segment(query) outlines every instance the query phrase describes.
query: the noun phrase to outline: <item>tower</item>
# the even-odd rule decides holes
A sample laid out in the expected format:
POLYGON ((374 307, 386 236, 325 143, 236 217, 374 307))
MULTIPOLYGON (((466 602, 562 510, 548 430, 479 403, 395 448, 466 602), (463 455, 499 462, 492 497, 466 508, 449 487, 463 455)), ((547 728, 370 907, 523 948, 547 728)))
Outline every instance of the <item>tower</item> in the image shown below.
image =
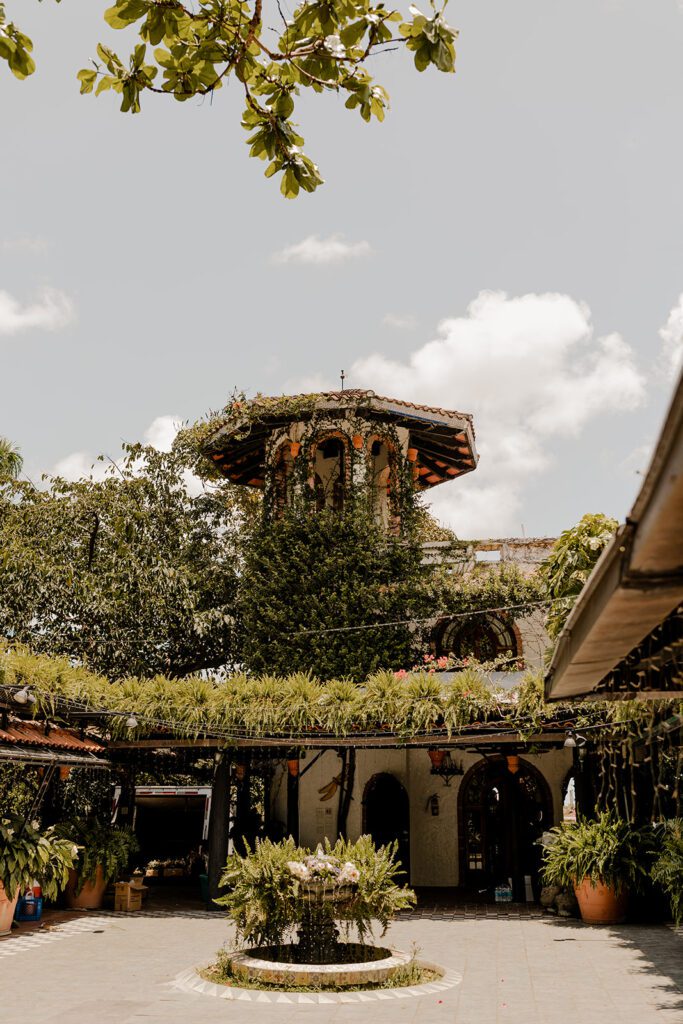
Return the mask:
POLYGON ((398 531, 404 502, 408 492, 425 490, 476 469, 477 459, 471 415, 379 396, 370 390, 354 389, 274 398, 262 396, 232 403, 206 440, 203 451, 222 475, 235 483, 264 490, 266 515, 278 515, 284 508, 300 503, 312 509, 342 509, 353 491, 367 493, 378 520, 390 532, 398 531))

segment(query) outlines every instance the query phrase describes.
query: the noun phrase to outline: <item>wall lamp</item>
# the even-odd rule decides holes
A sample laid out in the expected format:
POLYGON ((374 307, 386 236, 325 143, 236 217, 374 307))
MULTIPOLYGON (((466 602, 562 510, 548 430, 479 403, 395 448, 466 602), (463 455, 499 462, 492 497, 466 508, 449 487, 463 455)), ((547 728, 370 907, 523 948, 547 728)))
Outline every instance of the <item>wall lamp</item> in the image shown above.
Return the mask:
POLYGON ((35 704, 37 699, 29 690, 28 686, 24 686, 22 689, 18 690, 12 695, 15 702, 21 705, 31 704, 35 704))

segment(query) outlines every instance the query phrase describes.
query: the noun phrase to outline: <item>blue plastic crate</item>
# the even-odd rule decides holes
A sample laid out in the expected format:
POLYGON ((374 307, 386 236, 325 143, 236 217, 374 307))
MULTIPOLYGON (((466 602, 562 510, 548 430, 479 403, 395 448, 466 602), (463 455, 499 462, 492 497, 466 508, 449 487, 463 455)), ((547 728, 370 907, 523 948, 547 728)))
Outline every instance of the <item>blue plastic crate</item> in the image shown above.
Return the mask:
POLYGON ((16 921, 25 922, 37 921, 41 919, 43 901, 42 897, 38 897, 29 902, 24 898, 19 899, 16 908, 14 917, 16 921), (32 913, 26 913, 27 906, 35 908, 32 913))

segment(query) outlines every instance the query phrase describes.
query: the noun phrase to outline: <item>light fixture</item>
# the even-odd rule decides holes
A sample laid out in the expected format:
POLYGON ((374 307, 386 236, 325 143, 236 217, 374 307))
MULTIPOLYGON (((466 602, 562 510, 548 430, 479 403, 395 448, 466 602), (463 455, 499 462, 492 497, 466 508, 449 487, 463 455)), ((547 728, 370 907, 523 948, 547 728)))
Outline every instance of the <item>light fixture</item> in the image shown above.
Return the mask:
POLYGON ((25 686, 13 694, 13 698, 15 702, 21 705, 32 704, 36 704, 36 698, 29 690, 28 686, 25 686))
POLYGON ((566 737, 563 746, 566 748, 571 748, 582 747, 587 743, 587 739, 583 736, 575 732, 572 728, 566 729, 566 737))
POLYGON ((464 775, 464 770, 461 764, 451 760, 450 751, 437 751, 432 748, 428 751, 432 765, 430 774, 440 776, 443 780, 445 785, 449 787, 453 777, 460 775, 464 775), (435 758, 435 754, 441 755, 443 752, 443 757, 439 756, 435 758))
POLYGON ((506 756, 506 760, 508 771, 513 775, 518 773, 520 768, 520 763, 519 756, 515 754, 511 754, 506 756))
POLYGON ((136 728, 139 724, 137 719, 133 713, 127 717, 126 722, 126 727, 131 730, 136 728))

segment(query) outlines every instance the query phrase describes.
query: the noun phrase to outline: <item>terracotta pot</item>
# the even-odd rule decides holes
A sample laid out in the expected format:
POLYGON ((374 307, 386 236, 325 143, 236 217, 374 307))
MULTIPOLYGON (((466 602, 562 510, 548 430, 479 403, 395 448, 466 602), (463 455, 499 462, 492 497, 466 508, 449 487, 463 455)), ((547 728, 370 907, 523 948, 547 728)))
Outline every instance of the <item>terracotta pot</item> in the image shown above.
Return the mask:
POLYGON ((361 450, 363 447, 363 439, 362 435, 357 434, 352 436, 352 441, 353 447, 357 450, 361 450))
POLYGON ((290 446, 290 450, 291 454, 294 459, 298 457, 301 447, 301 442, 291 442, 290 446))
POLYGON ((72 869, 69 873, 69 879, 65 892, 67 906, 72 909, 99 909, 102 905, 107 882, 103 875, 102 867, 98 865, 94 882, 87 880, 80 891, 76 892, 78 881, 78 873, 72 869))
POLYGON ((8 935, 10 932, 15 910, 19 895, 19 886, 13 900, 9 899, 1 882, 0 884, 0 936, 8 935))
POLYGON ((573 888, 578 902, 582 920, 589 924, 617 924, 625 921, 628 898, 627 890, 621 889, 618 894, 613 886, 609 886, 599 882, 593 887, 589 877, 573 888))
POLYGON ((293 778, 297 777, 299 773, 299 758, 292 758, 287 760, 287 764, 289 773, 293 778))
POLYGON ((407 448, 407 457, 408 461, 413 463, 417 461, 418 453, 418 449, 414 448, 407 448))
POLYGON ((443 763, 446 751, 438 749, 429 749, 428 754, 433 768, 439 769, 443 763))

